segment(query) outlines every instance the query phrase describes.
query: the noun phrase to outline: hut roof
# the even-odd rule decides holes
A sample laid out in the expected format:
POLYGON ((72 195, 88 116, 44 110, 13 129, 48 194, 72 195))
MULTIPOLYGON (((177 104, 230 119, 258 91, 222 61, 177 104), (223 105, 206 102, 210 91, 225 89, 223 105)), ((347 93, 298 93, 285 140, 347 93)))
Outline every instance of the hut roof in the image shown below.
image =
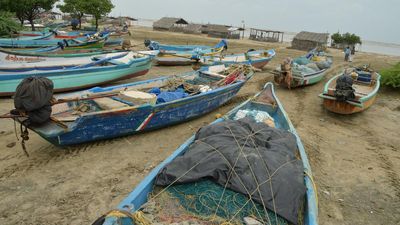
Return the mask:
POLYGON ((315 42, 322 43, 326 43, 329 37, 329 33, 318 33, 303 31, 300 32, 293 38, 299 40, 303 40, 315 42))
POLYGON ((188 24, 188 22, 182 18, 166 17, 164 17, 159 20, 154 22, 153 25, 153 27, 168 29, 174 26, 174 24, 188 24))
POLYGON ((191 23, 187 25, 184 29, 184 31, 189 32, 200 32, 203 26, 202 24, 197 24, 191 23))
POLYGON ((205 24, 207 25, 203 25, 203 30, 205 30, 209 32, 229 32, 229 30, 227 30, 231 27, 230 26, 215 24, 205 24))

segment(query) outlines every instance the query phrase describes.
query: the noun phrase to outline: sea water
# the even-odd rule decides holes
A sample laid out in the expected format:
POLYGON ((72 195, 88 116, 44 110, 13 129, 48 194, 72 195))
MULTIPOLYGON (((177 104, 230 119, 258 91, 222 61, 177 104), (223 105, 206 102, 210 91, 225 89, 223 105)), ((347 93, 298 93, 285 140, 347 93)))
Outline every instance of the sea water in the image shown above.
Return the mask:
MULTIPOLYGON (((400 44, 388 43, 379 42, 366 40, 362 40, 363 44, 359 46, 356 47, 356 50, 362 52, 374 53, 388 55, 396 56, 400 56, 400 44)), ((139 20, 135 23, 139 26, 150 27, 152 27, 154 21, 156 21, 157 20, 147 19, 137 19, 139 20)), ((284 31, 284 35, 283 40, 285 42, 291 42, 296 34, 296 32, 284 31)), ((245 29, 244 37, 249 37, 250 31, 250 29, 245 29)))

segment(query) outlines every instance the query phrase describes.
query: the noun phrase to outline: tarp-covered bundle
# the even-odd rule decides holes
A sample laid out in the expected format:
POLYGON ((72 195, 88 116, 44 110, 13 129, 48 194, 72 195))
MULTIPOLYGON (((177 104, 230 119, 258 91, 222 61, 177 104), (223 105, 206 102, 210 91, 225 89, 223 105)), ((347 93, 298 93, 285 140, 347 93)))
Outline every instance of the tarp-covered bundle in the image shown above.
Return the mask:
POLYGON ((27 113, 29 120, 29 122, 39 124, 43 123, 50 119, 51 112, 52 110, 51 105, 51 101, 53 97, 53 82, 47 78, 43 77, 28 77, 23 80, 17 87, 14 97, 14 104, 16 109, 20 112, 27 113))
POLYGON ((341 75, 336 81, 336 85, 334 95, 338 101, 342 101, 353 100, 355 99, 355 95, 354 93, 355 91, 352 86, 353 84, 353 78, 347 75, 341 75))
POLYGON ((287 131, 270 127, 264 123, 258 123, 248 117, 235 121, 229 120, 201 128, 196 135, 194 143, 190 146, 188 151, 161 170, 154 184, 164 186, 174 184, 190 183, 204 179, 209 179, 222 186, 245 195, 281 216, 294 224, 298 224, 299 218, 303 213, 302 209, 304 204, 306 188, 304 184, 303 164, 299 158, 295 135, 287 131))

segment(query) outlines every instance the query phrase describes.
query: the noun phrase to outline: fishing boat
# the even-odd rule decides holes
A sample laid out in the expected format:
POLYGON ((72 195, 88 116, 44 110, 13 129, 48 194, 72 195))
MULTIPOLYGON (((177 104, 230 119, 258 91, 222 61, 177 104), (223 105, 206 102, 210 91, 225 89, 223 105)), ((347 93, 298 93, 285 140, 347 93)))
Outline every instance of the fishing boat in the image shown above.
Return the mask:
POLYGON ((157 42, 149 40, 145 40, 144 42, 145 46, 151 50, 160 50, 161 52, 172 53, 179 53, 200 52, 207 53, 213 51, 210 49, 218 49, 222 47, 225 49, 229 48, 228 47, 228 42, 224 39, 221 40, 221 41, 214 46, 193 45, 175 45, 161 44, 157 42))
POLYGON ((65 47, 65 46, 69 47, 79 47, 88 45, 101 42, 105 42, 108 36, 109 35, 104 35, 106 36, 100 37, 90 38, 84 37, 73 39, 65 39, 61 40, 57 39, 16 39, 18 38, 10 39, 0 39, 0 47, 5 48, 35 48, 52 47, 56 46, 65 47))
POLYGON ((303 86, 310 85, 320 82, 324 77, 326 73, 327 69, 331 68, 332 62, 332 56, 326 56, 321 53, 316 53, 310 52, 305 56, 299 57, 293 60, 293 61, 289 58, 285 59, 281 65, 275 70, 274 81, 278 84, 284 87, 289 88, 299 87, 303 86))
MULTIPOLYGON (((289 132, 295 136, 294 145, 297 145, 299 155, 300 173, 304 180, 305 192, 304 209, 299 217, 299 221, 295 221, 294 224, 314 225, 318 225, 318 213, 317 192, 316 187, 313 181, 311 168, 303 145, 296 131, 282 105, 274 91, 272 83, 267 83, 264 87, 263 91, 233 109, 224 116, 218 119, 208 126, 201 128, 198 133, 190 138, 177 149, 165 160, 152 170, 118 206, 117 209, 111 211, 98 219, 94 224, 115 225, 151 224, 150 215, 153 219, 157 217, 166 221, 155 221, 164 224, 176 222, 180 225, 180 221, 193 221, 193 219, 207 219, 208 224, 220 224, 225 221, 217 221, 215 218, 218 212, 208 209, 209 215, 200 215, 195 213, 200 211, 204 203, 208 207, 212 206, 217 208, 221 205, 221 211, 227 214, 237 216, 240 212, 226 212, 238 208, 242 211, 249 201, 237 205, 222 197, 227 196, 230 191, 234 199, 244 198, 238 193, 220 186, 223 191, 221 197, 217 193, 213 187, 215 182, 208 182, 206 186, 201 189, 201 183, 192 181, 182 184, 172 184, 162 187, 154 185, 159 177, 161 173, 170 171, 168 166, 180 157, 184 157, 190 154, 191 147, 197 143, 202 142, 203 139, 195 141, 199 132, 212 126, 236 120, 239 112, 257 110, 258 112, 267 113, 271 116, 275 127, 283 132, 289 132), (174 201, 165 203, 168 209, 163 209, 154 199, 169 191, 179 195, 173 195, 174 201), (181 215, 185 212, 181 208, 193 207, 196 212, 190 211, 189 215, 181 215), (181 198, 180 196, 184 193, 182 187, 186 188, 185 191, 192 191, 191 195, 181 198), (162 210, 166 210, 166 214, 163 217, 154 215, 162 210), (175 207, 179 209, 179 215, 172 211, 175 207), (211 199, 212 202, 208 204, 206 201, 211 199), (195 201, 198 196, 200 202, 195 201), (227 201, 229 205, 224 207, 227 201), (152 205, 156 208, 153 211, 152 205), (187 205, 183 204, 188 201, 187 205)), ((194 167, 183 168, 179 171, 185 175, 175 178, 178 180, 185 176, 188 172, 196 171, 197 162, 194 167)), ((238 224, 231 221, 233 217, 228 217, 224 224, 238 224)), ((171 200, 160 196, 161 203, 171 200)), ((274 224, 293 224, 285 222, 278 223, 276 219, 274 224)), ((256 211, 251 211, 254 217, 258 216, 256 211)), ((254 194, 249 194, 244 197, 245 200, 254 194)), ((245 168, 241 163, 239 167, 242 171, 245 168)), ((286 185, 291 185, 286 183, 278 188, 281 189, 286 185)), ((199 156, 198 160, 199 164, 203 159, 199 156)), ((285 195, 289 197, 293 193, 286 193, 285 195)), ((194 220, 193 224, 201 224, 194 220)), ((278 216, 273 213, 272 218, 278 216)), ((216 143, 212 146, 221 146, 216 143)), ((228 176, 224 174, 218 174, 221 176, 228 176)), ((252 116, 254 120, 258 116, 252 116)), ((217 155, 223 154, 219 151, 217 155)), ((261 224, 260 222, 250 224, 261 224)), ((252 159, 250 155, 247 159, 252 159)), ((205 144, 201 146, 210 146, 205 144)), ((246 138, 246 136, 238 138, 246 138)), ((249 142, 246 146, 250 146, 249 142)))
POLYGON ((125 52, 119 51, 118 52, 102 54, 98 54, 94 56, 64 57, 37 57, 12 55, 3 53, 0 52, 0 59, 5 59, 0 61, 0 72, 24 72, 36 70, 37 71, 48 71, 76 67, 87 64, 106 58, 111 58, 119 56, 125 52))
MULTIPOLYGON (((108 49, 96 48, 85 48, 78 48, 74 47, 61 49, 62 48, 56 47, 44 48, 28 50, 22 50, 8 49, 0 48, 0 54, 2 59, 7 60, 6 57, 10 58, 15 57, 24 57, 24 56, 28 58, 35 57, 58 58, 60 57, 65 58, 74 57, 91 56, 110 53, 118 52, 122 52, 123 50, 108 49)), ((21 59, 22 62, 27 60, 21 59)))
POLYGON ((265 50, 251 51, 247 53, 227 55, 223 56, 219 56, 218 54, 204 54, 204 55, 176 54, 165 56, 159 56, 155 58, 155 62, 159 65, 165 66, 169 66, 188 65, 197 64, 200 66, 222 65, 241 64, 249 64, 256 68, 262 69, 275 55, 275 51, 271 49, 272 50, 265 50))
POLYGON ((79 92, 55 96, 59 103, 53 106, 52 120, 37 126, 30 126, 29 128, 54 145, 62 146, 118 137, 160 128, 195 118, 212 111, 219 107, 235 96, 248 79, 252 77, 254 73, 250 68, 243 66, 228 67, 211 67, 177 76, 168 76, 155 79, 125 84, 103 88, 97 87, 79 92), (79 111, 83 106, 86 110, 79 111), (61 127, 59 122, 64 123, 61 127))
POLYGON ((105 45, 106 46, 121 46, 123 41, 123 39, 121 38, 110 38, 106 40, 105 45))
POLYGON ((39 32, 38 35, 32 36, 22 36, 15 38, 0 38, 0 43, 5 42, 9 42, 21 40, 26 40, 24 41, 33 40, 41 40, 48 39, 54 37, 54 33, 50 32, 39 32))
POLYGON ((323 104, 326 109, 335 113, 342 114, 351 114, 363 111, 370 107, 375 101, 380 85, 380 74, 365 68, 354 68, 346 71, 333 77, 325 84, 323 92, 318 96, 323 98, 323 104), (343 96, 343 92, 337 84, 339 83, 338 81, 342 76, 346 74, 351 77, 352 81, 349 85, 350 88, 347 89, 349 94, 348 96, 343 96))
POLYGON ((132 52, 125 52, 117 55, 113 54, 110 57, 94 59, 89 63, 61 69, 47 69, 41 70, 37 68, 27 70, 23 72, 0 72, 0 96, 9 96, 13 95, 19 83, 25 78, 33 76, 39 76, 46 77, 54 82, 54 92, 60 92, 74 90, 111 82, 143 75, 147 73, 151 66, 152 56, 140 54, 132 52))
POLYGON ((221 65, 219 64, 229 65, 238 63, 243 64, 249 64, 256 68, 261 69, 268 64, 270 60, 275 57, 276 53, 273 49, 269 49, 271 50, 259 50, 249 51, 245 53, 239 54, 235 54, 219 56, 202 56, 198 62, 202 65, 221 65))

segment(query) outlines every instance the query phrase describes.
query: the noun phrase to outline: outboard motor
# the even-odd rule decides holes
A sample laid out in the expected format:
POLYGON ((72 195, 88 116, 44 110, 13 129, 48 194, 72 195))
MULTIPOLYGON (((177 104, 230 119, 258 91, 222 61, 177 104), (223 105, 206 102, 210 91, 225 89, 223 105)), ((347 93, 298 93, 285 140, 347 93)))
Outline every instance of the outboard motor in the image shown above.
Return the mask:
POLYGON ((21 144, 24 151, 27 156, 29 156, 26 150, 25 145, 25 141, 29 139, 29 134, 27 128, 30 125, 39 125, 44 123, 50 120, 52 109, 53 93, 54 85, 52 81, 45 77, 28 77, 23 80, 17 87, 14 97, 14 103, 15 109, 11 110, 10 114, 17 117, 24 117, 28 118, 22 121, 21 122, 21 144))

